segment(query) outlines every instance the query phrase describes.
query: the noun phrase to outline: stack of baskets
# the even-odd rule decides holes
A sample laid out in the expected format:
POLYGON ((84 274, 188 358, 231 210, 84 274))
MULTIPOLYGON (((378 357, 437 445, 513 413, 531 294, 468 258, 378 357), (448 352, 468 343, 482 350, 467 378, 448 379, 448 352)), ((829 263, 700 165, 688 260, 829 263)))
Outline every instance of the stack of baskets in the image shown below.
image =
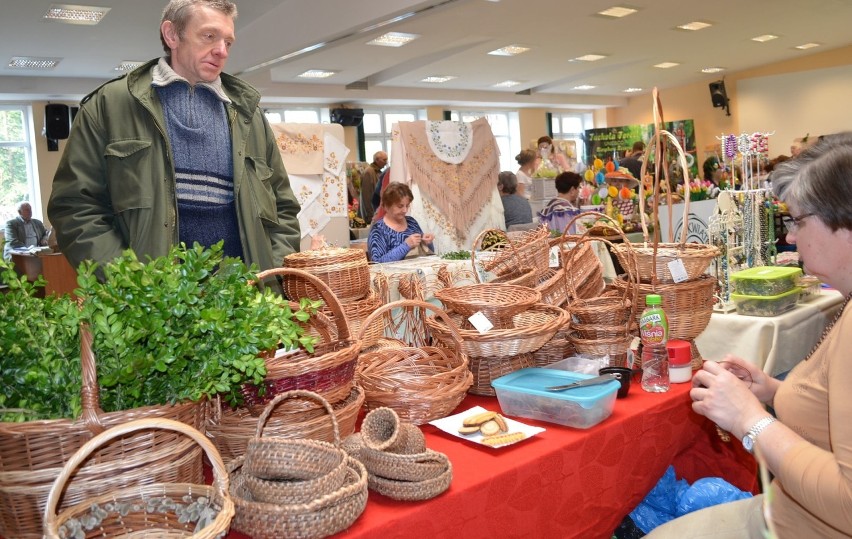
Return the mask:
MULTIPOLYGON (((614 284, 619 289, 635 288, 639 303, 643 305, 648 294, 658 294, 662 296, 663 306, 669 322, 669 338, 689 341, 692 345, 692 366, 700 369, 702 359, 695 344, 695 338, 706 328, 712 314, 717 280, 706 272, 710 264, 719 254, 719 249, 712 245, 686 243, 689 215, 689 197, 686 197, 683 209, 682 231, 679 243, 659 243, 656 234, 650 245, 648 241, 648 230, 644 211, 641 212, 643 230, 645 234, 645 244, 640 246, 635 244, 629 249, 636 257, 639 281, 632 285, 622 278, 617 279, 614 284), (686 281, 676 282, 668 266, 672 262, 683 265, 686 275, 686 281)), ((676 138, 665 130, 657 130, 647 147, 654 149, 665 136, 678 152, 682 169, 688 174, 684 154, 676 138)), ((613 249, 623 266, 629 246, 617 245, 613 249)), ((660 196, 660 171, 658 170, 654 188, 656 196, 660 196)), ((658 223, 659 204, 655 204, 652 222, 658 223)), ((661 157, 654 162, 658 169, 665 166, 661 157)), ((644 197, 640 187, 640 204, 644 197)), ((643 176, 647 165, 647 159, 643 167, 643 176)), ((669 208, 672 199, 669 194, 669 208)))
MULTIPOLYGON (((366 317, 383 303, 380 297, 371 287, 369 267, 365 252, 360 249, 329 247, 293 253, 284 257, 283 266, 292 269, 298 269, 317 277, 331 289, 346 315, 352 334, 358 333, 366 317)), ((305 297, 313 299, 322 299, 320 293, 314 285, 303 280, 291 280, 284 283, 284 292, 293 302, 305 297)), ((364 349, 375 345, 382 333, 382 326, 374 326, 363 332, 364 338, 361 344, 364 349)), ((323 309, 323 313, 333 319, 337 315, 327 304, 323 309)))
MULTIPOLYGON (((416 346, 411 342, 386 340, 382 346, 376 346, 362 352, 359 357, 356 375, 357 384, 364 389, 367 410, 382 408, 392 409, 400 418, 412 424, 419 425, 449 415, 463 399, 473 382, 473 376, 468 367, 468 359, 463 350, 462 340, 454 324, 446 313, 432 304, 415 300, 402 300, 381 307, 368 317, 366 323, 381 325, 381 321, 386 312, 420 309, 422 313, 431 311, 446 324, 453 340, 450 345, 437 344, 416 346)), ((422 315, 419 319, 409 318, 409 323, 424 320, 422 315)), ((408 334, 414 333, 414 327, 405 328, 408 334)))
POLYGON ((255 436, 249 441, 245 455, 233 460, 228 466, 231 476, 230 492, 236 508, 233 524, 234 529, 258 539, 286 537, 324 537, 346 529, 363 513, 367 502, 367 471, 361 463, 347 455, 341 446, 340 433, 334 412, 328 402, 315 392, 293 391, 280 394, 269 403, 257 422, 255 436), (278 403, 293 397, 315 400, 323 409, 325 421, 330 423, 333 433, 333 442, 304 439, 287 439, 264 436, 264 430, 271 413, 278 403))
MULTIPOLYGON (((45 420, 20 423, 0 423, 0 536, 8 538, 37 539, 43 536, 42 519, 51 487, 73 455, 102 431, 135 419, 175 420, 195 428, 201 428, 202 416, 199 403, 190 402, 167 406, 152 406, 105 414, 100 408, 96 367, 90 331, 81 328, 82 414, 78 420, 45 420)), ((53 509, 65 509, 103 493, 134 485, 154 483, 202 483, 202 450, 191 440, 172 430, 148 429, 126 434, 116 439, 104 441, 78 471, 77 475, 81 480, 72 482, 56 502, 53 509)))
MULTIPOLYGON (((474 376, 469 393, 492 396, 497 395, 491 384, 494 379, 522 368, 534 366, 533 353, 553 338, 555 334, 569 322, 569 313, 558 307, 540 302, 540 293, 533 289, 515 285, 484 283, 458 287, 445 288, 436 292, 436 298, 443 303, 452 322, 459 328, 458 332, 462 340, 462 348, 470 360, 469 367, 474 376), (480 311, 494 324, 494 328, 482 333, 475 329, 469 329, 468 317, 480 311)), ((455 337, 449 324, 434 316, 428 316, 425 321, 433 336, 446 346, 454 346, 455 337)))
MULTIPOLYGON (((314 392, 330 403, 345 436, 354 431, 358 413, 364 401, 364 391, 354 383, 360 341, 351 338, 347 318, 333 292, 321 279, 298 269, 276 268, 258 273, 258 282, 273 276, 282 276, 284 288, 307 290, 308 282, 315 292, 334 314, 333 321, 320 313, 308 321, 309 330, 320 335, 322 340, 314 347, 313 354, 301 349, 266 358, 267 374, 262 389, 248 384, 242 388, 245 405, 235 409, 223 404, 220 398, 211 401, 207 409, 206 426, 207 434, 214 442, 226 462, 242 456, 255 430, 257 418, 278 394, 293 390, 305 390, 314 392), (298 286, 294 281, 302 281, 298 286)), ((331 442, 333 436, 321 406, 311 399, 292 399, 276 408, 266 427, 268 433, 287 438, 311 438, 331 442)))

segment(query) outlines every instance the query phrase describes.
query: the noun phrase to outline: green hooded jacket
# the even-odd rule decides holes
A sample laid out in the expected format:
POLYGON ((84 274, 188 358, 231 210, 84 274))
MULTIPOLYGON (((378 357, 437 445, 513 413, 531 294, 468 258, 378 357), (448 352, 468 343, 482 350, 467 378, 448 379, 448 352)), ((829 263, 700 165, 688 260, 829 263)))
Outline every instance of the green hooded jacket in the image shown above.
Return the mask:
MULTIPOLYGON (((176 184, 172 150, 167 137, 163 111, 152 84, 151 70, 158 60, 152 60, 123 77, 108 82, 83 99, 56 173, 48 206, 48 218, 56 231, 59 247, 74 267, 87 258, 102 264, 112 260, 131 247, 141 260, 164 255, 178 242, 176 184)), ((286 255, 299 250, 300 230, 297 218, 300 207, 293 193, 272 131, 259 106, 260 93, 238 78, 222 73, 222 87, 232 101, 227 107, 232 143, 234 192, 241 239, 246 265, 256 263, 260 270, 281 266, 286 255)))

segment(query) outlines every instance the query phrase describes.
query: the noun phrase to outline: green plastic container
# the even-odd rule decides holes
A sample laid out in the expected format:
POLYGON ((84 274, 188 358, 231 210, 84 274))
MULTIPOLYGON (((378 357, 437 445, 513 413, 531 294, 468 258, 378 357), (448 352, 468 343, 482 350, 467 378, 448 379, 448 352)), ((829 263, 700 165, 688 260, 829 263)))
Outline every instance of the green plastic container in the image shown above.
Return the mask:
POLYGON ((782 294, 771 296, 761 296, 751 295, 731 294, 731 297, 735 303, 738 314, 744 315, 768 317, 779 315, 795 307, 799 298, 800 288, 797 287, 782 294))
POLYGON ((795 267, 764 266, 751 268, 734 273, 730 277, 733 293, 746 296, 777 296, 788 292, 797 287, 797 280, 802 274, 802 269, 795 267))

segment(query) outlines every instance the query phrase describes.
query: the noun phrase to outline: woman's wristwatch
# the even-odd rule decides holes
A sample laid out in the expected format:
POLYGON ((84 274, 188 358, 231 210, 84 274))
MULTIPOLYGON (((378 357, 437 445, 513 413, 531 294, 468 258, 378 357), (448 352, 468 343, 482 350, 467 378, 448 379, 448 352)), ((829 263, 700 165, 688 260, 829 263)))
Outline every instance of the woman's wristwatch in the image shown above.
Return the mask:
POLYGON ((750 453, 754 453, 754 445, 759 434, 767 427, 778 420, 775 417, 767 416, 756 422, 746 433, 743 437, 742 440, 743 447, 750 453))

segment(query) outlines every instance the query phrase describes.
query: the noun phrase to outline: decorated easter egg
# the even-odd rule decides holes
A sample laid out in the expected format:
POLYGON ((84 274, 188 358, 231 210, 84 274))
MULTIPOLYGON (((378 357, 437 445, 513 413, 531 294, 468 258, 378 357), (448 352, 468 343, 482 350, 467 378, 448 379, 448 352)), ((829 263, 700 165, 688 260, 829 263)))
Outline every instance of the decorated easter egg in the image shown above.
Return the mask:
POLYGON ((598 205, 601 203, 601 199, 600 194, 596 193, 592 195, 591 200, 592 204, 594 205, 598 205))
POLYGON ((600 158, 596 158, 593 163, 594 168, 595 170, 599 170, 603 168, 603 162, 600 158))
POLYGON ((607 190, 607 195, 610 197, 614 198, 618 196, 619 190, 614 186, 609 186, 607 190))
POLYGON ((605 166, 605 170, 608 172, 613 172, 615 169, 615 165, 612 161, 608 161, 605 166))
POLYGON ((594 172, 591 168, 585 170, 584 176, 586 181, 591 182, 594 180, 594 172))
POLYGON ((605 177, 604 172, 600 171, 598 172, 597 172, 595 176, 595 180, 598 185, 603 185, 605 182, 605 177))
POLYGON ((633 194, 632 190, 626 187, 622 187, 619 194, 622 199, 627 200, 631 199, 633 194))

